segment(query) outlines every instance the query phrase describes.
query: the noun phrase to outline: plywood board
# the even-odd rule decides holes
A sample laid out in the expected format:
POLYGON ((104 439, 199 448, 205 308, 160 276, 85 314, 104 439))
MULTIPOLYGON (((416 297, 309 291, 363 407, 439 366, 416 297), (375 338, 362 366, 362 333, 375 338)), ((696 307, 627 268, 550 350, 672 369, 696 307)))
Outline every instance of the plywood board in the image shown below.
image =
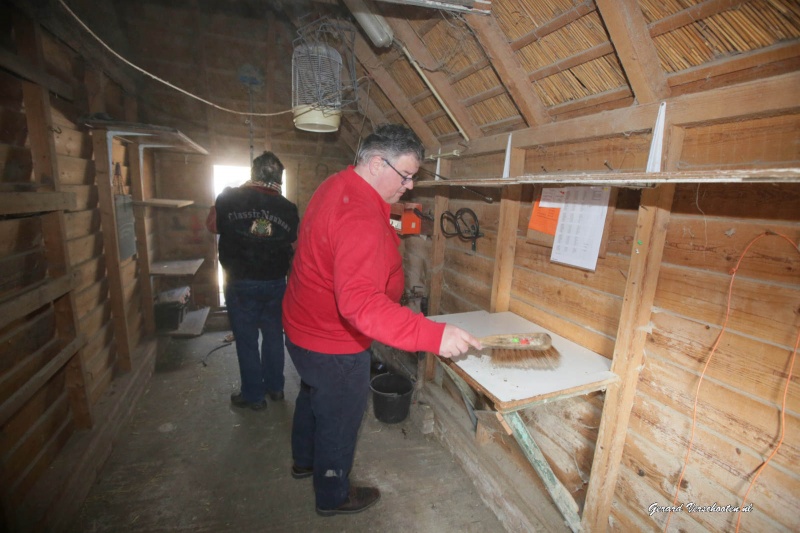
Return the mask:
POLYGON ((499 410, 513 410, 522 405, 576 391, 600 390, 604 384, 614 380, 615 376, 610 371, 610 361, 604 357, 547 330, 511 312, 491 313, 484 311, 469 312, 429 317, 433 321, 451 323, 478 337, 495 334, 545 331, 551 335, 553 345, 561 354, 559 366, 553 370, 503 368, 491 365, 488 348, 480 351, 472 349, 463 356, 451 359, 454 365, 495 402, 499 410))

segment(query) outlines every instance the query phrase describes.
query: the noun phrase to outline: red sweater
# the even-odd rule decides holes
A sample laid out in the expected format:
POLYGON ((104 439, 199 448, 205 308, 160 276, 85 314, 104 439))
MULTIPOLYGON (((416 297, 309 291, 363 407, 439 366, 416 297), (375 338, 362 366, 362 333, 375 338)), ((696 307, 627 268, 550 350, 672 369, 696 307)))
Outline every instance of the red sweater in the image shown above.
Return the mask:
POLYGON ((398 237, 390 224, 390 206, 351 166, 325 180, 313 195, 301 222, 298 243, 283 304, 283 323, 286 334, 293 343, 312 351, 331 354, 348 354, 366 350, 373 339, 406 351, 438 351, 445 324, 431 321, 398 303, 404 289, 404 277, 398 237))

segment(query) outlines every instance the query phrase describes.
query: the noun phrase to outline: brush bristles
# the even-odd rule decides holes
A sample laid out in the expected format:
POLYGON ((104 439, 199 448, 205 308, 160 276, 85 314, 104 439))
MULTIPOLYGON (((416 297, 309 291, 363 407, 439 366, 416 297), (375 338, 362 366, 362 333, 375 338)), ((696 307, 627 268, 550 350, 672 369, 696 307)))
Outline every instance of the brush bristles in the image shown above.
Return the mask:
POLYGON ((516 348, 512 349, 496 348, 492 348, 491 353, 491 363, 497 366, 515 368, 549 370, 553 370, 559 365, 560 359, 560 354, 557 349, 552 346, 546 350, 536 349, 522 349, 516 348))

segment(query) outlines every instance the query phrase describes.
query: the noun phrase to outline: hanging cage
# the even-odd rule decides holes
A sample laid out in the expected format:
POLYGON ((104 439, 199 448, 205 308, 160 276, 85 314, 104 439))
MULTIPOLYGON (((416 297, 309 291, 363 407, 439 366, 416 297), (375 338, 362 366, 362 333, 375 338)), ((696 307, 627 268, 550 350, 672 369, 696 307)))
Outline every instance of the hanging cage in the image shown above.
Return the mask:
POLYGON ((292 107, 294 123, 298 129, 314 132, 333 132, 338 130, 341 118, 343 107, 355 101, 346 96, 356 94, 352 46, 355 35, 340 24, 327 18, 323 18, 298 30, 300 37, 295 41, 292 59, 292 107))
POLYGON ((324 43, 314 43, 310 44, 301 44, 294 49, 292 61, 293 83, 292 107, 295 126, 303 130, 317 132, 332 132, 338 129, 341 117, 341 78, 342 58, 338 51, 324 43))

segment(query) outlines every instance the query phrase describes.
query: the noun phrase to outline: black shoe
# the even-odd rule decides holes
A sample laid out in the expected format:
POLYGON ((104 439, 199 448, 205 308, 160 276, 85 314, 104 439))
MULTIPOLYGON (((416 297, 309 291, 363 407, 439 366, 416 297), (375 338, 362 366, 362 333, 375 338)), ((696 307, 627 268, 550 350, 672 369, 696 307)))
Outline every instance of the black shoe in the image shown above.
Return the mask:
POLYGON ((236 407, 245 408, 249 408, 255 411, 261 410, 267 407, 267 403, 265 399, 259 402, 249 402, 244 399, 241 393, 231 394, 231 403, 236 407))
POLYGON ((269 392, 268 394, 271 400, 276 401, 280 401, 284 400, 284 393, 283 391, 279 391, 277 392, 269 392))
POLYGON ((309 477, 313 475, 313 468, 306 468, 298 467, 293 464, 291 468, 291 474, 294 479, 301 479, 309 477))
POLYGON ((377 502, 380 498, 380 493, 377 488, 369 487, 353 487, 351 486, 347 500, 341 505, 334 509, 321 509, 317 506, 316 511, 319 516, 332 516, 338 514, 354 514, 365 510, 377 502))

